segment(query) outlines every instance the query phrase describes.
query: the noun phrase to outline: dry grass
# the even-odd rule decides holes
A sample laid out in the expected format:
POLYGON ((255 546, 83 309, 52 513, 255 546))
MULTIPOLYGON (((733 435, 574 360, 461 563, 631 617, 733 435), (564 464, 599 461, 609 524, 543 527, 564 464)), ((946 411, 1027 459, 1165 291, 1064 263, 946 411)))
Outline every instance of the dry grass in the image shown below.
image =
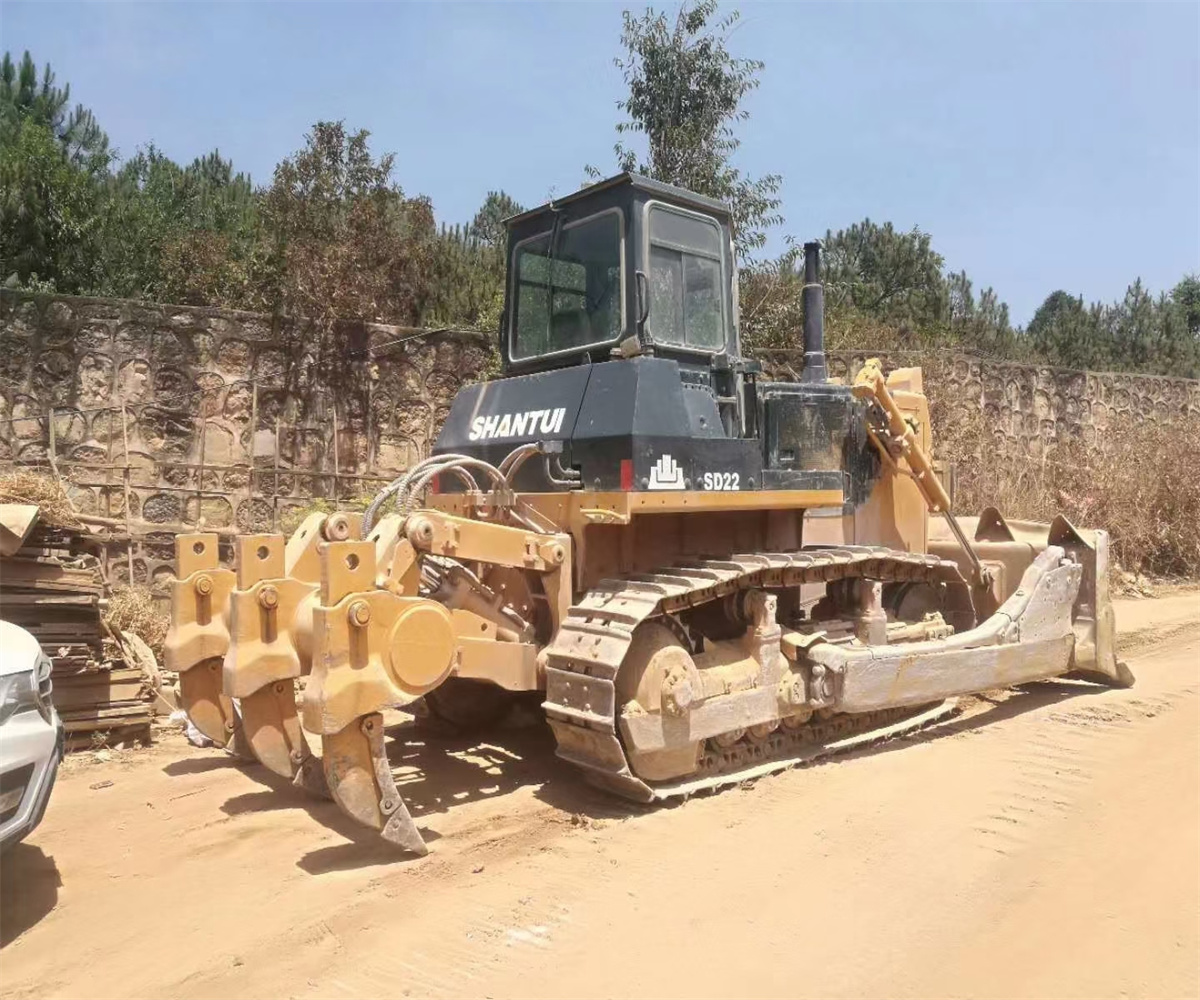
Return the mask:
POLYGON ((105 623, 124 632, 135 634, 148 645, 161 662, 162 656, 162 647, 169 625, 169 614, 160 608, 147 588, 132 586, 115 589, 105 616, 105 623))
MULTIPOLYGON (((364 512, 374 498, 374 494, 336 500, 323 498, 312 499, 306 506, 285 511, 280 518, 280 531, 289 537, 309 515, 314 513, 331 514, 341 511, 350 512, 364 512)), ((391 509, 390 503, 381 510, 381 515, 391 509)))
POLYGON ((1095 448, 1076 440, 1061 443, 1043 459, 999 450, 981 412, 975 420, 946 422, 935 428, 939 454, 956 462, 956 509, 965 514, 977 513, 985 505, 995 505, 1008 517, 1047 521, 1060 512, 1082 527, 1106 528, 1111 534, 1114 557, 1125 570, 1162 577, 1200 577, 1200 475, 1195 456, 1200 455, 1200 424, 1194 421, 1163 424, 1154 422, 1122 423, 1108 429, 1095 448))
POLYGON ((33 504, 39 506, 39 518, 43 523, 63 527, 76 527, 80 525, 63 483, 54 476, 23 469, 14 469, 0 475, 0 503, 33 504))
POLYGON ((306 506, 294 508, 284 511, 279 519, 279 526, 282 533, 289 537, 307 517, 314 513, 320 513, 329 514, 338 509, 331 500, 318 498, 310 501, 306 506))

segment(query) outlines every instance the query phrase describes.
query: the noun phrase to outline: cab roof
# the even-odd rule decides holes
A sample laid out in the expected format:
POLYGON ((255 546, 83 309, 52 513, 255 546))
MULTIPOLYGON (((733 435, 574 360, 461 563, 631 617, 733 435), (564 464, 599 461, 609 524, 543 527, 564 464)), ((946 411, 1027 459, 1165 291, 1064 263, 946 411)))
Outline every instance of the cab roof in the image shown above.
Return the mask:
POLYGON ((591 198, 603 192, 623 187, 711 215, 723 221, 730 221, 730 212, 728 206, 715 199, 635 173, 624 172, 583 188, 573 193, 511 217, 505 220, 508 227, 517 226, 547 212, 561 210, 579 201, 591 198))

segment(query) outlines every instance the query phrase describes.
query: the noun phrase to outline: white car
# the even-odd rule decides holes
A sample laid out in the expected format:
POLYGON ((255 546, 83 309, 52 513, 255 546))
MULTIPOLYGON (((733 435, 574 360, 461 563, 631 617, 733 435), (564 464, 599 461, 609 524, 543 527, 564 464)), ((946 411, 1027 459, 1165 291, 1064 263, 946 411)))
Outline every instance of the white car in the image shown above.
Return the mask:
POLYGON ((0 849, 5 849, 19 842, 39 824, 44 814, 63 752, 64 740, 63 725, 51 701, 51 662, 30 633, 11 623, 0 620, 0 849))

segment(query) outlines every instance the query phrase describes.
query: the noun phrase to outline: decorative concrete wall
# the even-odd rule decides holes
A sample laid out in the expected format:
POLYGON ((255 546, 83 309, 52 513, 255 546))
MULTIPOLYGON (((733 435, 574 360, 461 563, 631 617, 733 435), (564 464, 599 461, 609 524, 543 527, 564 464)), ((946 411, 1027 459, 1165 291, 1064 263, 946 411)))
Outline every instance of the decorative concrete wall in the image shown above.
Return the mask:
MULTIPOLYGON (((68 483, 72 500, 79 511, 129 522, 133 578, 161 590, 170 576, 174 534, 183 530, 270 531, 316 498, 338 499, 367 494, 427 453, 458 387, 477 376, 488 358, 487 338, 474 332, 430 331, 362 324, 337 331, 340 346, 332 362, 317 363, 310 329, 251 313, 86 298, 38 296, 0 291, 0 462, 53 467, 68 483)), ((115 583, 128 580, 131 559, 114 553, 111 575, 115 583)))
MULTIPOLYGON (((340 331, 334 361, 317 363, 311 331, 288 321, 234 311, 0 291, 0 463, 53 467, 65 479, 78 510, 128 523, 129 537, 110 546, 112 582, 148 583, 161 594, 170 578, 174 533, 201 528, 223 532, 278 530, 289 514, 319 499, 364 496, 427 453, 458 387, 478 377, 488 358, 488 339, 479 333, 357 325, 340 331)), ((999 451, 1043 456, 1070 436, 1102 449, 1105 429, 1122 420, 1200 419, 1200 382, 1137 375, 1084 373, 1012 364, 959 355, 892 353, 885 356, 887 366, 923 365, 936 429, 983 414, 999 451)), ((797 378, 803 352, 776 351, 762 357, 769 378, 797 378)), ((852 379, 868 353, 832 353, 830 374, 852 379)))
MULTIPOLYGON (((1038 457, 1048 456, 1061 441, 1081 439, 1087 447, 1103 452, 1107 430, 1122 421, 1155 421, 1200 420, 1200 381, 1125 373, 1092 373, 1000 361, 961 354, 891 352, 883 355, 886 367, 921 366, 936 437, 940 428, 976 422, 981 411, 997 448, 1002 454, 1038 457)), ((795 380, 803 366, 803 352, 774 351, 761 359, 770 377, 795 380)), ((867 352, 832 352, 827 360, 831 375, 850 381, 871 355, 867 352)))

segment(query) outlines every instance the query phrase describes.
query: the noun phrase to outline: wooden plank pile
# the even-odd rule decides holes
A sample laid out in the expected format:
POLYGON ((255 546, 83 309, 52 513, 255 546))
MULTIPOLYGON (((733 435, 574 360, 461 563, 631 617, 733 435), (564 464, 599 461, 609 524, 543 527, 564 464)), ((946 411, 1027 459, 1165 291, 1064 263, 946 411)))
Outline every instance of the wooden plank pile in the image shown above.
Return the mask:
POLYGON ((141 669, 130 669, 123 660, 106 657, 101 610, 103 587, 97 541, 84 531, 36 524, 16 553, 0 559, 0 617, 29 630, 53 662, 53 700, 63 721, 70 750, 150 738, 151 706, 147 699, 147 684, 141 669))

